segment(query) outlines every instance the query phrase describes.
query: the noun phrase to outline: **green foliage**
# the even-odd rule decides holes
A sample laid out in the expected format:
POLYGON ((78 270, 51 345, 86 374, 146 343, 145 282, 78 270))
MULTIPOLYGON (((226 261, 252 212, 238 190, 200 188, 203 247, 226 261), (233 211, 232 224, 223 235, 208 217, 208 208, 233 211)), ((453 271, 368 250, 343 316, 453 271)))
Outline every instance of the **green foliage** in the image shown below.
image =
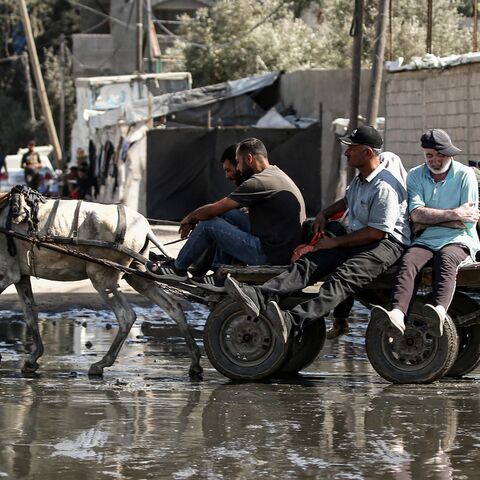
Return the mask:
POLYGON ((320 45, 313 29, 294 16, 289 3, 277 0, 238 0, 234 2, 227 0, 220 0, 210 9, 199 9, 195 18, 182 17, 181 32, 187 42, 184 47, 185 65, 195 78, 197 84, 204 85, 274 70, 290 70, 313 67, 320 52, 320 45))
MULTIPOLYGON (((183 52, 185 69, 191 71, 196 85, 204 85, 261 73, 273 70, 294 70, 314 67, 323 68, 349 68, 351 64, 352 40, 349 34, 355 1, 351 0, 298 0, 294 1, 266 0, 219 0, 212 8, 199 10, 194 18, 183 15, 181 29, 184 41, 178 43, 176 49, 183 52), (311 27, 296 17, 305 12, 309 7, 319 22, 311 27)), ((394 0, 393 4, 392 21, 392 35, 393 52, 389 50, 389 41, 387 41, 387 57, 395 58, 402 56, 408 62, 412 56, 424 56, 426 47, 427 3, 416 0, 394 0)), ((462 15, 458 12, 467 0, 435 0, 433 24, 433 53, 442 56, 457 53, 464 53, 470 50, 471 30, 461 27, 462 15)), ((371 64, 378 12, 378 0, 365 0, 363 63, 365 68, 371 64)))
MULTIPOLYGON (((67 45, 69 45, 70 34, 78 30, 79 13, 67 0, 27 0, 27 6, 49 101, 57 128, 59 123, 59 81, 60 63, 59 59, 61 34, 67 35, 67 45)), ((31 138, 36 138, 38 144, 49 143, 44 123, 41 119, 41 106, 35 91, 34 96, 35 110, 38 122, 31 124, 28 106, 27 87, 25 70, 21 60, 0 62, 0 108, 9 114, 0 116, 0 140, 7 153, 14 153, 31 138)), ((18 0, 3 0, 0 4, 0 60, 14 55, 11 42, 13 29, 21 20, 18 0)), ((67 62, 65 70, 65 100, 67 141, 74 114, 74 88, 71 67, 67 62)), ((32 83, 35 87, 34 82, 32 75, 32 83)))

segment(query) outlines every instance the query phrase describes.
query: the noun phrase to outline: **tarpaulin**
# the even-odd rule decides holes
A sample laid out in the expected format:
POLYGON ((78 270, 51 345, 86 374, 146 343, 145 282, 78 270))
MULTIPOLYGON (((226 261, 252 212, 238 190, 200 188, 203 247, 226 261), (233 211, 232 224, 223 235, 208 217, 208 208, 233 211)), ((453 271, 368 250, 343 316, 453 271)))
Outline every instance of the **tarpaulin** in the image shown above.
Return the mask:
POLYGON ((225 196, 235 188, 233 183, 225 179, 220 159, 222 153, 227 146, 250 137, 259 138, 265 143, 271 163, 276 165, 287 173, 296 183, 304 196, 308 215, 315 215, 321 207, 321 132, 318 123, 305 129, 258 129, 253 127, 220 129, 192 128, 150 130, 147 135, 147 214, 149 218, 168 220, 180 220, 188 213, 201 205, 215 201, 225 196))

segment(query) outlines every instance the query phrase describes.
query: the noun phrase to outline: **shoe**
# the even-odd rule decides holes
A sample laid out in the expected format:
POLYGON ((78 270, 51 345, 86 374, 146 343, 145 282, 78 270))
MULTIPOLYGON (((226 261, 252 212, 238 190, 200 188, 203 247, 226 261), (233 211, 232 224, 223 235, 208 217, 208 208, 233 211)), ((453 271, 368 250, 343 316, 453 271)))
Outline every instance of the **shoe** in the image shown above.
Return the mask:
POLYGON ((428 327, 429 332, 432 336, 439 337, 443 336, 443 323, 445 318, 446 312, 444 308, 440 305, 436 306, 429 304, 425 304, 422 311, 426 323, 428 327))
POLYGON ((332 326, 326 333, 326 339, 330 340, 340 337, 338 336, 347 335, 349 332, 349 327, 348 323, 346 319, 339 319, 335 318, 332 326))
POLYGON ((175 265, 175 259, 170 259, 163 262, 148 262, 146 265, 147 270, 155 279, 162 280, 169 280, 186 281, 188 278, 187 269, 178 269, 175 265))
POLYGON ((273 301, 269 301, 267 305, 266 313, 269 319, 271 320, 273 329, 277 337, 285 344, 287 342, 292 326, 291 314, 289 312, 285 312, 281 310, 277 302, 273 301))
POLYGON ((372 321, 377 321, 384 325, 387 328, 393 326, 397 328, 401 333, 403 335, 405 331, 404 314, 400 310, 396 309, 389 311, 384 308, 380 306, 374 306, 371 311, 371 315, 370 317, 372 321))
POLYGON ((214 274, 207 275, 198 277, 192 277, 190 280, 191 283, 204 289, 215 292, 226 292, 225 283, 225 278, 219 278, 214 274))
POLYGON ((258 299, 257 294, 253 287, 246 285, 241 285, 232 277, 228 276, 225 281, 225 288, 227 293, 233 298, 237 300, 248 315, 254 318, 258 317, 260 313, 260 305, 258 299))
POLYGON ((168 257, 161 253, 158 254, 152 251, 150 251, 149 254, 149 260, 153 262, 158 262, 156 263, 163 262, 169 260, 171 260, 171 257, 168 257))

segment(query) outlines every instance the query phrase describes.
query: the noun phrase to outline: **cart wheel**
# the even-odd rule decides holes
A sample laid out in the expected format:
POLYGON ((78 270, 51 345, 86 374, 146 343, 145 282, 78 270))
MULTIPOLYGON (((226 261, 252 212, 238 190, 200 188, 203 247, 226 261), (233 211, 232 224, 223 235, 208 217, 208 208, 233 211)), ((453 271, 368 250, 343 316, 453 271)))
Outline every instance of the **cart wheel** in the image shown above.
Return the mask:
POLYGON ((279 372, 283 374, 295 374, 309 366, 315 360, 319 353, 323 348, 326 336, 326 329, 324 317, 307 326, 303 331, 301 336, 294 336, 291 340, 290 346, 285 363, 281 368, 279 372))
MULTIPOLYGON (((467 374, 474 370, 480 363, 480 325, 471 325, 473 326, 461 327, 456 326, 459 338, 459 348, 457 357, 454 363, 445 376, 457 378, 467 374)), ((452 301, 449 311, 454 320, 456 316, 463 315, 479 310, 480 306, 474 299, 463 293, 457 292, 452 301)))
POLYGON ((217 305, 206 321, 204 332, 204 344, 207 355, 213 366, 221 373, 229 378, 236 380, 258 380, 272 376, 284 363, 289 347, 289 342, 285 345, 276 340, 269 319, 261 314, 257 319, 247 316, 243 310, 234 300, 227 298, 217 305))
POLYGON ((416 298, 406 321, 406 329, 403 337, 395 327, 387 327, 375 321, 370 321, 366 334, 366 349, 368 357, 373 367, 379 375, 391 382, 400 384, 407 383, 430 383, 440 378, 450 369, 454 362, 458 351, 458 339, 455 326, 451 318, 447 315, 444 322, 444 332, 441 338, 434 337, 427 333, 427 326, 422 317, 422 310, 425 300, 416 298))

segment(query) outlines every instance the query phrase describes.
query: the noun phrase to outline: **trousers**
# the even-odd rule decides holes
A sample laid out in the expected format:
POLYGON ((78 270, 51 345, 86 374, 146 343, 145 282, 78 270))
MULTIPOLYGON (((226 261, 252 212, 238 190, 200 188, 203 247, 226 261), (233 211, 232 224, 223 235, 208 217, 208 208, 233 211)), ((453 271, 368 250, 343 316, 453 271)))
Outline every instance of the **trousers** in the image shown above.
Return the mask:
POLYGON ((268 300, 274 298, 278 299, 301 290, 307 286, 329 275, 320 288, 317 297, 301 303, 289 311, 293 318, 295 324, 301 327, 327 315, 331 310, 365 287, 397 261, 404 251, 405 246, 388 237, 378 241, 359 247, 327 249, 310 252, 291 265, 288 270, 268 281, 261 286, 256 288, 260 303, 264 306, 268 300))
POLYGON ((215 257, 213 263, 214 267, 228 262, 230 256, 249 265, 259 265, 268 264, 268 258, 264 252, 260 238, 250 234, 248 218, 244 213, 239 212, 232 215, 226 215, 199 222, 190 235, 186 243, 179 253, 175 262, 176 268, 186 269, 195 262, 214 242, 216 246, 215 257))
POLYGON ((456 244, 450 244, 437 251, 431 250, 427 247, 419 245, 410 247, 406 252, 400 263, 397 280, 394 286, 392 294, 392 308, 396 308, 402 311, 406 316, 414 296, 418 289, 421 279, 421 271, 428 262, 432 261, 433 279, 433 285, 432 285, 434 305, 442 305, 447 311, 452 299, 456 285, 456 279, 458 268, 461 264, 470 258, 468 248, 462 245, 456 244))

